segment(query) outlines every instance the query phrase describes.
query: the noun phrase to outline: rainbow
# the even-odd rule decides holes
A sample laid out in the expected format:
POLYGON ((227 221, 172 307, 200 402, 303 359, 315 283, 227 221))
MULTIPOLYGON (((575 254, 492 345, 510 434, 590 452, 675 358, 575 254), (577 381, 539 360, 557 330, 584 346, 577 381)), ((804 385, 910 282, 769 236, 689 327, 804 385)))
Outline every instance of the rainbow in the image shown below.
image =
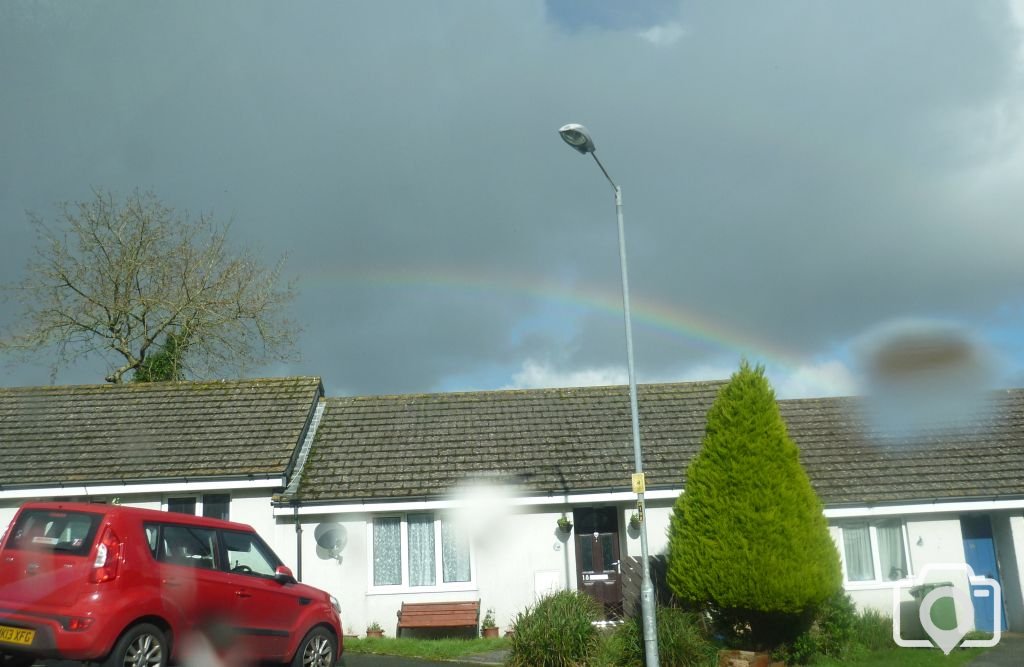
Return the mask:
MULTIPOLYGON (((450 270, 371 269, 367 270, 332 269, 305 274, 299 278, 303 288, 329 285, 334 288, 340 286, 394 289, 431 289, 454 293, 491 295, 503 294, 607 314, 621 320, 622 312, 621 292, 617 289, 603 291, 578 285, 558 285, 551 282, 514 276, 483 278, 478 274, 462 273, 450 270)), ((776 367, 793 368, 806 361, 802 355, 766 340, 727 327, 693 310, 684 310, 673 304, 639 299, 631 292, 632 318, 635 330, 643 327, 669 337, 716 350, 730 351, 748 357, 752 362, 769 363, 776 367)))

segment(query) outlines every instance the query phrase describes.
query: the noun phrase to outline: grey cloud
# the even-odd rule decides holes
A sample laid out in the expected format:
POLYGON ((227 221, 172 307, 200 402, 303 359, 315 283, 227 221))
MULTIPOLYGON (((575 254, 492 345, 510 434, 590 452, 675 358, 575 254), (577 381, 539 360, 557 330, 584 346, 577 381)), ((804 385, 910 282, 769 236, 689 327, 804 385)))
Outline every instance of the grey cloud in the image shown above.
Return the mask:
MULTIPOLYGON (((7 148, 0 159, 1 281, 16 279, 31 241, 25 233, 25 208, 48 213, 54 200, 86 198, 92 184, 124 191, 148 186, 176 207, 233 219, 236 241, 260 246, 269 258, 285 252, 303 291, 294 313, 304 324, 303 361, 288 367, 356 392, 418 391, 481 367, 514 367, 530 356, 603 366, 622 359, 621 319, 598 314, 552 322, 553 332, 513 342, 508 332, 545 305, 522 295, 350 284, 341 275, 458 273, 468 283, 515 279, 553 287, 571 283, 617 295, 618 273, 611 192, 593 163, 563 147, 554 130, 570 120, 589 124, 605 163, 624 189, 634 299, 705 314, 727 330, 814 354, 889 316, 935 313, 972 319, 1019 297, 1021 227, 1009 212, 1023 203, 1012 185, 992 185, 982 198, 960 185, 994 156, 972 142, 978 110, 1023 99, 1016 61, 1020 40, 1003 6, 992 3, 690 3, 658 6, 644 18, 584 16, 573 23, 542 3, 108 3, 83 8, 74 3, 6 3, 0 10, 0 75, 8 102, 0 108, 7 148), (639 40, 636 31, 670 19, 684 26, 685 36, 668 47, 639 40)), ((636 322, 637 354, 643 373, 733 354, 648 329, 636 322)), ((27 370, 15 370, 9 383, 35 381, 27 370)), ((65 380, 82 381, 86 371, 70 371, 65 380)))

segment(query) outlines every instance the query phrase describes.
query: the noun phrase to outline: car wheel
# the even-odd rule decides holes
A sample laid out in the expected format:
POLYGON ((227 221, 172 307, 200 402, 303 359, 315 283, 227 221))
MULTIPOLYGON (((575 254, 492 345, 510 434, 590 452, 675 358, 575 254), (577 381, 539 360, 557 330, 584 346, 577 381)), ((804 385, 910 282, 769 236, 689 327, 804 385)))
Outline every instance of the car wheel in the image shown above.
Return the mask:
POLYGON ((290 667, 334 667, 337 654, 336 641, 332 633, 322 627, 317 627, 312 630, 304 637, 297 650, 290 667))
POLYGON ((102 667, 166 667, 168 659, 168 648, 164 633, 157 627, 148 623, 141 623, 131 628, 123 634, 106 660, 102 663, 102 667))
POLYGON ((31 667, 36 661, 34 656, 24 654, 0 653, 0 667, 31 667))

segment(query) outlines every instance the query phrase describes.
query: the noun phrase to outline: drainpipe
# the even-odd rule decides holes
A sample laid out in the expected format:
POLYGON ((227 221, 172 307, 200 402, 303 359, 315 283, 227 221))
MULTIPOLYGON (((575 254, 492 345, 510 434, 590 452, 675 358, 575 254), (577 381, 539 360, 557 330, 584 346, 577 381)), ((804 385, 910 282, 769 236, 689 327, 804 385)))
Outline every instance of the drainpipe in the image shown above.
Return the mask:
POLYGON ((295 525, 296 539, 296 565, 297 563, 296 577, 298 581, 302 582, 302 529, 299 517, 299 501, 292 500, 295 525))

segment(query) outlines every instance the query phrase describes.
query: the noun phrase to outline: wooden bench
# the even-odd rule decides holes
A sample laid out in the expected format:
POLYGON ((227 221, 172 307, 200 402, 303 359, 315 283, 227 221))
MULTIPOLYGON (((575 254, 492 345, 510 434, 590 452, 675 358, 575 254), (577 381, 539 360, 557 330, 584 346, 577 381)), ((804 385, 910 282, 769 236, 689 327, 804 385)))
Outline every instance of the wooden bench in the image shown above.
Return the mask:
POLYGON ((402 629, 472 628, 475 633, 479 622, 480 600, 463 602, 402 603, 402 608, 398 612, 397 636, 401 636, 402 629))

